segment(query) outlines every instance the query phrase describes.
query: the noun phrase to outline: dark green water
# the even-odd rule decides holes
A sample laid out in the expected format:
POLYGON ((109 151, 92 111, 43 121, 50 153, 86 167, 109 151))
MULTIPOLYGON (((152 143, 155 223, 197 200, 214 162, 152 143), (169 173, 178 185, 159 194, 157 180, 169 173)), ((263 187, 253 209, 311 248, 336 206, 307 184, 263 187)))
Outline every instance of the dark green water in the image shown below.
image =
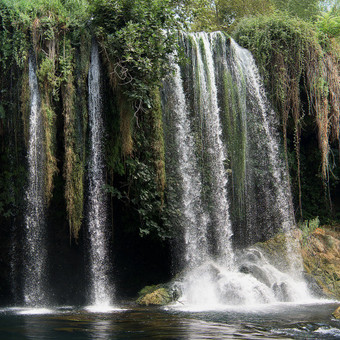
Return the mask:
POLYGON ((105 313, 90 312, 81 308, 66 307, 42 311, 25 309, 19 308, 6 308, 0 309, 0 340, 14 339, 18 340, 23 339, 61 339, 65 340, 88 339, 226 339, 340 339, 340 321, 331 318, 331 314, 339 304, 329 303, 327 304, 299 305, 284 304, 253 309, 238 308, 216 311, 187 311, 172 309, 167 310, 156 308, 137 308, 121 310, 115 310, 105 313))

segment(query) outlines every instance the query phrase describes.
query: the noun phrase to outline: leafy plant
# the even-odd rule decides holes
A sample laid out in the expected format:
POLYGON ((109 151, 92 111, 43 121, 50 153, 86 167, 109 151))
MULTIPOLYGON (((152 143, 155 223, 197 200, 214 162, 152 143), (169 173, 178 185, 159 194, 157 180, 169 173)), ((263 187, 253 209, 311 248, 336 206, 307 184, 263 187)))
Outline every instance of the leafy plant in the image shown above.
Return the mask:
POLYGON ((305 239, 318 228, 320 227, 320 223, 319 218, 318 216, 313 219, 309 220, 306 220, 301 223, 298 224, 298 227, 302 230, 302 234, 303 240, 307 240, 305 239))

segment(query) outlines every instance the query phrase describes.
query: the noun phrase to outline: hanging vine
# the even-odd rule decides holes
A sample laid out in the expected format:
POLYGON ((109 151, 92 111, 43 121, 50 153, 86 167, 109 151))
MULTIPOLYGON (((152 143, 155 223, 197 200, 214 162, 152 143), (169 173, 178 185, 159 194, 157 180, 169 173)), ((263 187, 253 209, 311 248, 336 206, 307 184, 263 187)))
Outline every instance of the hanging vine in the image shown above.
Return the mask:
POLYGON ((250 49, 256 59, 273 103, 281 117, 286 160, 288 165, 287 130, 291 116, 294 126, 294 140, 297 169, 298 197, 300 217, 302 218, 302 206, 300 142, 305 115, 314 116, 315 122, 318 132, 319 147, 321 156, 321 176, 325 192, 331 207, 330 196, 328 186, 330 173, 329 164, 329 158, 330 142, 335 140, 339 141, 339 116, 340 98, 339 59, 325 43, 332 44, 325 36, 315 30, 312 25, 302 21, 284 16, 274 16, 245 19, 239 24, 234 33, 236 40, 243 46, 250 49), (308 98, 307 113, 301 103, 304 95, 308 98))

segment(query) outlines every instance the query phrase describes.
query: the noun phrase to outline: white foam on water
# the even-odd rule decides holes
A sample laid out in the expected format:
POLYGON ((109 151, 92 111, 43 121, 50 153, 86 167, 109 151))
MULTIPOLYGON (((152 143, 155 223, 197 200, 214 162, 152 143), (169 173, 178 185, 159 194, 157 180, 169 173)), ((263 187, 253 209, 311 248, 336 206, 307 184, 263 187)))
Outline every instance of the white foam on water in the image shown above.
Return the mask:
POLYGON ((89 312, 92 313, 105 313, 118 312, 125 311, 128 309, 118 308, 120 307, 109 305, 103 304, 101 305, 96 305, 86 306, 84 309, 89 312))
POLYGON ((54 314, 56 311, 54 309, 44 308, 21 308, 23 309, 18 309, 16 312, 16 314, 21 315, 39 315, 54 314))

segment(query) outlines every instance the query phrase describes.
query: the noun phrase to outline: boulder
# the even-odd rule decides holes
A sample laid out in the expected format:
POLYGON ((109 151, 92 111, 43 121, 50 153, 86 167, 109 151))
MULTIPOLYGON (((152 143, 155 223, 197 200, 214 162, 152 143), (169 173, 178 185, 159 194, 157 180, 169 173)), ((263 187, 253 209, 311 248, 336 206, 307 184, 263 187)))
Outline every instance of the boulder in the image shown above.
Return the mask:
POLYGON ((239 269, 240 272, 246 274, 250 274, 256 279, 260 282, 264 284, 269 287, 271 286, 271 284, 269 278, 268 278, 266 273, 258 266, 254 264, 243 264, 239 269))
POLYGON ((139 293, 139 298, 136 300, 137 304, 144 306, 154 305, 155 306, 162 306, 174 302, 178 299, 181 294, 179 287, 172 284, 165 284, 163 285, 159 285, 147 286, 142 289, 139 293))

